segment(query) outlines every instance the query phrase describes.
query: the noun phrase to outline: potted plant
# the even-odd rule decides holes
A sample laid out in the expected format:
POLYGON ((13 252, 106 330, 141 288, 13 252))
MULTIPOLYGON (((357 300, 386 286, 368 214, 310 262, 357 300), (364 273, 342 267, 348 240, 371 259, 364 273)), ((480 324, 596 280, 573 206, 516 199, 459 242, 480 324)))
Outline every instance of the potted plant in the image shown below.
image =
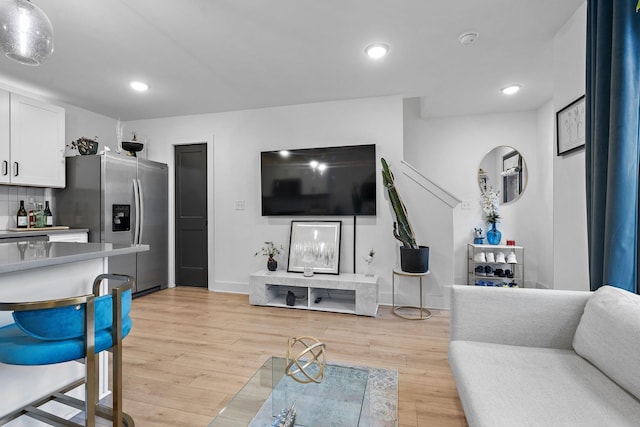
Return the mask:
POLYGON ((82 155, 93 155, 97 153, 98 148, 97 135, 93 140, 83 136, 75 141, 71 141, 71 149, 75 149, 82 155))
POLYGON ((267 256, 267 269, 270 271, 276 271, 277 267, 277 262, 274 257, 280 254, 283 249, 281 245, 277 248, 274 242, 269 241, 265 241, 263 247, 253 255, 256 256, 262 254, 263 256, 267 256))
POLYGON ((394 177, 385 159, 381 157, 383 184, 388 191, 389 200, 393 208, 397 220, 393 223, 393 234, 395 238, 402 242, 400 249, 401 269, 406 272, 415 273, 426 273, 429 269, 429 247, 418 245, 413 231, 409 221, 406 209, 399 195, 395 186, 394 177))
POLYGON ((482 209, 485 215, 485 222, 490 225, 490 229, 487 232, 487 242, 490 244, 496 245, 500 243, 501 239, 501 232, 495 227, 500 220, 500 216, 498 211, 499 205, 499 192, 492 187, 482 193, 481 200, 482 209))

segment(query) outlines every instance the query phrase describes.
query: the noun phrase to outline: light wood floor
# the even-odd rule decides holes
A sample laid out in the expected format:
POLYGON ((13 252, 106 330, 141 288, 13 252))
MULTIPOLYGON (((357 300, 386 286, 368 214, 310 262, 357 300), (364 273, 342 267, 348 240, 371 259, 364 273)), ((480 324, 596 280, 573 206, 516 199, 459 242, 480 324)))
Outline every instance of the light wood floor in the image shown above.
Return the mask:
POLYGON ((125 411, 132 415, 138 427, 180 426, 205 427, 270 355, 285 356, 287 339, 293 336, 312 335, 327 343, 327 358, 332 361, 399 369, 399 426, 467 426, 447 360, 447 347, 449 331, 449 315, 447 311, 432 310, 434 317, 425 321, 412 321, 399 318, 391 313, 390 307, 380 306, 377 318, 289 309, 250 306, 246 295, 212 293, 202 289, 180 287, 161 291, 134 300, 132 312, 134 328, 124 342, 125 411))

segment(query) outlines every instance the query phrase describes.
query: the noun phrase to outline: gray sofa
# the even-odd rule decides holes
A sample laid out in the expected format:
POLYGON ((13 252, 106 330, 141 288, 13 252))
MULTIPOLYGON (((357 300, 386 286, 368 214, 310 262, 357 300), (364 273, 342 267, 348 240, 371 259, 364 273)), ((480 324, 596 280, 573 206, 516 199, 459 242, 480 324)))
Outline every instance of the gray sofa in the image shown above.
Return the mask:
POLYGON ((449 361, 468 423, 472 426, 640 426, 640 304, 640 296, 607 285, 594 292, 454 286, 452 292, 449 361))

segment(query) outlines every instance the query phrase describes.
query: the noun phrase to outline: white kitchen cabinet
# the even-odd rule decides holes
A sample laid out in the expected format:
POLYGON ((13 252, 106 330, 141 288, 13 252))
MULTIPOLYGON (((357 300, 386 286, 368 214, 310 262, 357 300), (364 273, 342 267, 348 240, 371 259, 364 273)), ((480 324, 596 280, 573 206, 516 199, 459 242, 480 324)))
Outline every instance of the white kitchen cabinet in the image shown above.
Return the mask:
POLYGON ((10 116, 10 93, 6 91, 0 90, 0 184, 9 184, 11 176, 10 173, 10 116))
POLYGON ((10 94, 10 168, 10 184, 61 188, 65 186, 65 110, 57 106, 15 94, 10 94))

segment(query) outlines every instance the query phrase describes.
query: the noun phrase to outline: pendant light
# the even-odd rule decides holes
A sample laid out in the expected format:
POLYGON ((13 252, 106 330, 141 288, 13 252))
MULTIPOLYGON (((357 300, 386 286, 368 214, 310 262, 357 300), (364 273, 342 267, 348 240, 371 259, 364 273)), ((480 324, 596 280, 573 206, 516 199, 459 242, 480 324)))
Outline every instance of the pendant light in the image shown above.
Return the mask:
POLYGON ((41 64, 54 52, 54 37, 52 24, 44 12, 38 7, 27 0, 2 0, 0 4, 0 48, 8 58, 26 65, 36 66, 41 64))

